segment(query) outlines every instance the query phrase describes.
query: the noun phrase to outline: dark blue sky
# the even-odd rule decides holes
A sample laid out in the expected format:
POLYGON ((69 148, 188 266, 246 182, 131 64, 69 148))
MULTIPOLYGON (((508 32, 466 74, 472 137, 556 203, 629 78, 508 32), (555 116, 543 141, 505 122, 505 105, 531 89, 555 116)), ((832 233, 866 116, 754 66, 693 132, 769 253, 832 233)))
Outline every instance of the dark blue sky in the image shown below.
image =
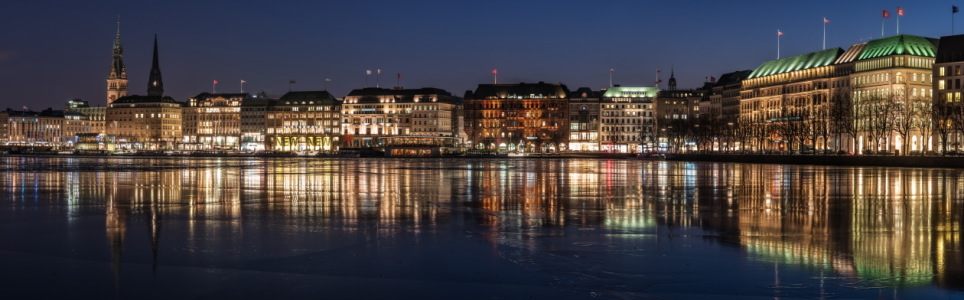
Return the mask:
MULTIPOLYGON (((583 86, 599 89, 608 86, 608 69, 615 68, 615 83, 625 85, 653 85, 656 69, 662 69, 664 82, 673 66, 682 88, 698 87, 705 78, 736 70, 753 69, 776 56, 776 29, 783 30, 781 53, 784 57, 820 50, 822 17, 829 18, 827 47, 844 47, 881 35, 881 10, 903 6, 907 15, 901 18, 901 33, 938 37, 951 34, 950 5, 964 6, 963 0, 899 1, 520 1, 172 1, 9 1, 0 12, 0 107, 60 108, 68 98, 81 98, 99 106, 105 105, 105 80, 110 62, 116 15, 121 15, 124 56, 130 81, 129 94, 145 94, 153 35, 157 32, 166 93, 180 100, 210 90, 212 80, 219 80, 219 92, 238 92, 241 76, 247 81, 246 90, 280 95, 287 91, 289 78, 297 81, 292 90, 322 89, 325 77, 333 79, 328 89, 339 98, 352 89, 365 86, 364 70, 382 69, 381 86, 395 86, 395 74, 403 73, 402 86, 443 88, 460 96, 480 83, 492 83, 491 69, 499 69, 499 82, 563 82, 572 89, 583 86)), ((895 17, 886 20, 886 35, 895 35, 895 17)))

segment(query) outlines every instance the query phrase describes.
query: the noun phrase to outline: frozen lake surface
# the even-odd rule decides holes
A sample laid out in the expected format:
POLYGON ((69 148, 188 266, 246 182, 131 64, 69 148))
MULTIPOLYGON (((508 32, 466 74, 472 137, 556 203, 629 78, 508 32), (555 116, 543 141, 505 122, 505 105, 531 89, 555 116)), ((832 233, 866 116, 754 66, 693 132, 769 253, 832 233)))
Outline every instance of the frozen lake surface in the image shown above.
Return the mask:
POLYGON ((121 158, 0 156, 0 281, 13 298, 161 299, 341 299, 427 298, 432 299, 871 299, 964 299, 964 259, 961 224, 964 219, 964 170, 944 169, 876 168, 668 162, 585 159, 356 159, 250 158, 121 158))

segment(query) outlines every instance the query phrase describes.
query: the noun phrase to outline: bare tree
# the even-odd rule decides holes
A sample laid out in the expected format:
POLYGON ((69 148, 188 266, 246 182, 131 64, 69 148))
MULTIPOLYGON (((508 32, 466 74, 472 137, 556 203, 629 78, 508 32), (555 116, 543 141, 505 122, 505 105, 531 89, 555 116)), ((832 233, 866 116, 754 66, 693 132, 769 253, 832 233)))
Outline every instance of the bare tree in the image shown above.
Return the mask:
POLYGON ((852 146, 856 130, 854 119, 854 108, 852 98, 846 90, 841 89, 837 89, 831 96, 829 107, 829 125, 830 133, 836 135, 836 150, 840 152, 843 136, 846 135, 850 140, 852 146))
POLYGON ((897 89, 895 89, 889 100, 893 105, 894 110, 892 124, 893 131, 899 136, 902 142, 900 152, 906 155, 907 143, 906 144, 907 137, 915 127, 917 123, 914 103, 909 101, 901 87, 897 89))
POLYGON ((934 131, 940 136, 940 144, 942 148, 942 155, 946 155, 948 148, 948 137, 952 130, 953 130, 951 117, 952 111, 952 107, 943 101, 937 101, 931 109, 931 115, 933 122, 934 131))

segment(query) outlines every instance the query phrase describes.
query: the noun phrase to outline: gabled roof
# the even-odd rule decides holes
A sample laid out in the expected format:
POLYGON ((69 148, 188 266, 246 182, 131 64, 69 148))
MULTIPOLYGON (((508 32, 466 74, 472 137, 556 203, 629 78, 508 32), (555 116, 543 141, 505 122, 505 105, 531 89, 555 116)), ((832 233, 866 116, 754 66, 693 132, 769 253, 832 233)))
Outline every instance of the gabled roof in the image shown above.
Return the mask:
POLYGON ((834 48, 770 61, 764 63, 750 74, 747 78, 755 78, 812 68, 830 65, 834 63, 837 59, 844 51, 839 48, 834 48))
POLYGON ((608 89, 603 95, 604 98, 655 98, 660 89, 653 87, 631 87, 615 86, 608 89))
POLYGON ((936 53, 938 40, 924 37, 904 34, 906 35, 898 35, 869 41, 860 54, 857 60, 862 60, 891 55, 912 55, 930 57, 935 57, 936 53))
POLYGON ((246 99, 250 97, 250 93, 213 93, 203 92, 192 98, 196 99, 201 100, 206 100, 212 98, 227 98, 225 99, 239 98, 246 99))
POLYGON ((392 95, 400 97, 412 97, 416 95, 438 95, 449 96, 452 94, 442 89, 425 87, 427 88, 411 89, 397 89, 375 88, 371 88, 355 89, 349 92, 348 96, 379 96, 392 95))
POLYGON ((866 47, 867 43, 860 43, 852 46, 841 55, 838 58, 833 64, 838 64, 849 63, 855 61, 865 47, 866 47))
POLYGON ((540 82, 538 83, 498 84, 479 84, 476 90, 471 96, 475 99, 489 99, 526 98, 533 97, 555 99, 567 98, 569 91, 567 87, 561 83, 550 83, 540 82))
POLYGON ((129 95, 117 99, 110 104, 133 103, 149 103, 153 102, 166 103, 175 103, 182 104, 179 102, 175 101, 172 97, 168 96, 147 96, 133 95, 129 95))
POLYGON ((398 88, 394 89, 378 88, 372 88, 354 89, 345 97, 358 102, 354 103, 379 103, 388 96, 397 101, 405 103, 416 102, 416 97, 433 97, 438 102, 457 104, 461 102, 461 99, 442 89, 426 87, 427 88, 409 89, 404 89, 398 88))
POLYGON ((242 101, 241 106, 250 106, 255 107, 253 106, 262 107, 266 106, 275 100, 272 100, 264 98, 251 98, 243 100, 242 101))
POLYGON ((603 93, 600 91, 595 91, 588 87, 581 87, 576 90, 571 92, 569 96, 571 98, 597 98, 601 97, 603 93))
POLYGON ((282 101, 323 101, 327 100, 336 101, 337 99, 331 94, 327 91, 292 91, 294 92, 289 92, 283 95, 279 100, 282 101))
POLYGON ((736 83, 745 79, 754 71, 751 70, 744 70, 740 71, 736 71, 728 73, 722 74, 719 80, 715 84, 715 86, 719 86, 736 83))
POLYGON ((954 35, 952 36, 945 36, 940 38, 938 49, 936 55, 936 63, 955 62, 964 61, 964 35, 954 35))

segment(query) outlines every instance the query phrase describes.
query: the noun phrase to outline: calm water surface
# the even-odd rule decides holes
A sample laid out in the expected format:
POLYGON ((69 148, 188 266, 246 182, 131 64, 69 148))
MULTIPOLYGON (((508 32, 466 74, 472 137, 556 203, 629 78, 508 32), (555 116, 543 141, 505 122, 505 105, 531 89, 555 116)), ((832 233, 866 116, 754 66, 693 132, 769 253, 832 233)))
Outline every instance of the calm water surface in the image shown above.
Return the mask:
POLYGON ((15 298, 207 298, 211 299, 284 298, 402 298, 485 299, 552 298, 649 299, 964 299, 964 256, 961 225, 964 215, 964 171, 947 169, 876 168, 598 160, 508 159, 356 159, 106 158, 2 156, 0 168, 0 286, 15 298))

